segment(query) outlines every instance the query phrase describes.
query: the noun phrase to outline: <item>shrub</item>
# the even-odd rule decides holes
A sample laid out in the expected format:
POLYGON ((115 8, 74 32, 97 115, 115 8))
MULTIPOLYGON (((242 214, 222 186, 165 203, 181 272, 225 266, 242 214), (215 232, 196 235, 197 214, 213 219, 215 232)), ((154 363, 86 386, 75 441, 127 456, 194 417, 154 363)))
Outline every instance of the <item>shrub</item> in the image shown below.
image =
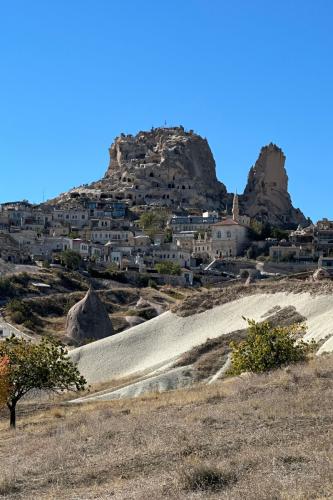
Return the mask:
POLYGON ((7 310, 10 314, 11 320, 17 324, 23 324, 27 328, 32 330, 41 323, 37 316, 35 316, 32 310, 30 305, 25 302, 16 299, 12 299, 7 306, 7 310))
POLYGON ((11 277, 12 284, 13 283, 15 283, 21 285, 25 287, 27 286, 30 280, 30 277, 28 273, 24 272, 19 274, 18 274, 11 277))
POLYGON ((20 311, 16 311, 11 314, 11 319, 14 323, 18 324, 22 324, 26 319, 25 315, 20 311))
POLYGON ((179 264, 174 263, 170 261, 166 261, 164 262, 160 262, 155 265, 155 269, 156 269, 158 273, 162 274, 171 275, 180 275, 181 273, 181 268, 179 264))
POLYGON ((148 281, 148 287, 155 289, 157 289, 158 288, 157 284, 154 280, 150 279, 148 281))
POLYGON ((33 331, 35 329, 36 325, 36 321, 35 321, 32 319, 28 319, 23 322, 23 326, 28 329, 33 331))
POLYGON ((165 229, 169 214, 167 210, 163 209, 155 209, 157 210, 152 210, 145 212, 140 215, 139 222, 139 226, 143 229, 145 233, 152 238, 160 231, 165 229))
POLYGON ((247 339, 238 343, 232 342, 230 346, 232 350, 232 363, 231 368, 228 373, 232 375, 238 375, 244 372, 253 372, 260 373, 289 364, 307 360, 310 353, 314 351, 317 345, 314 341, 307 343, 299 339, 300 335, 305 333, 305 326, 298 324, 285 327, 272 327, 269 322, 257 323, 253 320, 247 320, 248 324, 248 328, 247 339))
POLYGON ((182 470, 179 476, 179 482, 182 489, 189 491, 208 491, 206 490, 216 491, 220 490, 235 482, 236 478, 233 474, 227 473, 222 471, 218 468, 202 464, 186 468, 182 470))
POLYGON ((9 278, 0 278, 0 298, 2 298, 11 297, 15 295, 15 290, 9 278))
POLYGON ((81 258, 80 254, 72 250, 66 250, 60 253, 60 260, 62 265, 69 269, 75 270, 79 268, 81 263, 81 258))

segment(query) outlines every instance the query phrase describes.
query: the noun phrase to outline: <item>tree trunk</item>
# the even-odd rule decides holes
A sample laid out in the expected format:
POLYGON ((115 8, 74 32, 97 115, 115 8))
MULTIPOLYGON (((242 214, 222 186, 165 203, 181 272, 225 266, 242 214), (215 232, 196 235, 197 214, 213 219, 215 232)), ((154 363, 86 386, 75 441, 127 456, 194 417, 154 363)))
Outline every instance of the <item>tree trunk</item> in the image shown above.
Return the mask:
POLYGON ((16 425, 16 403, 14 404, 8 405, 8 406, 10 413, 10 428, 11 428, 15 429, 16 425))

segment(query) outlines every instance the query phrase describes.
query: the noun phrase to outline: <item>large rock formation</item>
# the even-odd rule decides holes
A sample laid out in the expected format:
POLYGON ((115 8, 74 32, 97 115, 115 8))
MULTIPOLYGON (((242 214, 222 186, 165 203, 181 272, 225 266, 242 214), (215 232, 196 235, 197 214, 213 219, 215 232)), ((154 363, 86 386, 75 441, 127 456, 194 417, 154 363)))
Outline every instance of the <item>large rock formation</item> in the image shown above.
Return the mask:
POLYGON ((186 132, 183 127, 173 127, 171 128, 157 128, 147 132, 140 132, 135 136, 123 134, 116 138, 109 150, 110 156, 110 164, 103 180, 93 184, 93 188, 100 188, 109 193, 110 198, 128 200, 130 204, 139 205, 180 206, 206 209, 211 208, 223 209, 226 190, 224 185, 217 180, 215 162, 207 140, 191 131, 186 132))
MULTIPOLYGON (((49 201, 55 204, 71 202, 73 198, 75 203, 84 202, 88 199, 97 199, 101 198, 111 201, 124 200, 128 206, 145 205, 176 208, 180 206, 185 209, 215 209, 223 211, 226 207, 230 208, 233 196, 227 193, 225 185, 217 180, 215 162, 207 140, 192 131, 186 131, 181 127, 157 128, 147 132, 142 131, 134 136, 122 134, 116 138, 109 150, 110 162, 104 178, 94 183, 76 188, 54 200, 49 201)), ((307 220, 301 211, 293 207, 288 190, 288 179, 285 167, 285 156, 280 148, 272 143, 262 148, 258 160, 250 170, 244 194, 240 198, 241 214, 281 227, 291 227, 308 224, 307 220)))
POLYGON ((77 344, 81 344, 93 340, 97 340, 111 335, 114 333, 111 321, 103 304, 96 293, 90 288, 85 297, 71 308, 68 313, 66 325, 66 335, 77 344))
POLYGON ((282 150, 271 142, 269 145, 262 148, 259 157, 254 166, 252 166, 249 173, 248 180, 242 199, 242 204, 244 212, 251 217, 278 226, 292 226, 302 224, 306 224, 307 220, 301 210, 293 208, 290 196, 288 192, 288 178, 285 167, 285 156, 282 150))

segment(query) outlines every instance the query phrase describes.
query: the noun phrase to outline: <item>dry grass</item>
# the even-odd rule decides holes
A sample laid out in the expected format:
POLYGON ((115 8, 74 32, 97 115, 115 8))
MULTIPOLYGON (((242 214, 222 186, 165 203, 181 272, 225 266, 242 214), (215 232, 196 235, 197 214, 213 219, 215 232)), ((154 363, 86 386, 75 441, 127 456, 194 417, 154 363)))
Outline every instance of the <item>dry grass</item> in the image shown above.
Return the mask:
POLYGON ((268 374, 233 378, 211 385, 128 400, 61 406, 20 416, 16 433, 7 429, 7 422, 0 419, 0 458, 1 462, 0 495, 5 498, 30 499, 141 499, 149 497, 153 499, 300 499, 316 499, 333 498, 332 444, 333 436, 333 357, 328 356, 315 359, 305 365, 298 365, 268 374))
POLYGON ((301 281, 296 279, 286 278, 278 281, 267 280, 259 281, 247 286, 245 284, 233 283, 226 283, 224 288, 205 291, 198 289, 194 294, 187 297, 181 302, 174 305, 171 310, 180 316, 185 317, 208 310, 220 305, 231 302, 246 296, 265 293, 272 294, 280 292, 296 293, 309 293, 314 295, 321 294, 332 294, 333 290, 333 280, 325 280, 320 282, 306 281, 301 281))

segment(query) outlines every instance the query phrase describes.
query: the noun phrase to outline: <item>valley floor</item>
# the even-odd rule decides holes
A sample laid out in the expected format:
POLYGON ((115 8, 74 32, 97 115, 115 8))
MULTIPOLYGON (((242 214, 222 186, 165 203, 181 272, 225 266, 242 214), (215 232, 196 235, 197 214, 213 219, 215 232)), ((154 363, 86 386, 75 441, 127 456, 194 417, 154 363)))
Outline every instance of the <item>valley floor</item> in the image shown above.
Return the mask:
POLYGON ((22 404, 16 433, 8 430, 6 419, 0 419, 0 460, 1 464, 0 496, 4 498, 31 499, 228 499, 320 499, 333 498, 333 356, 328 355, 312 360, 309 364, 295 366, 265 375, 246 375, 221 381, 215 384, 128 400, 109 401, 82 405, 56 405, 46 410, 27 411, 22 404))

